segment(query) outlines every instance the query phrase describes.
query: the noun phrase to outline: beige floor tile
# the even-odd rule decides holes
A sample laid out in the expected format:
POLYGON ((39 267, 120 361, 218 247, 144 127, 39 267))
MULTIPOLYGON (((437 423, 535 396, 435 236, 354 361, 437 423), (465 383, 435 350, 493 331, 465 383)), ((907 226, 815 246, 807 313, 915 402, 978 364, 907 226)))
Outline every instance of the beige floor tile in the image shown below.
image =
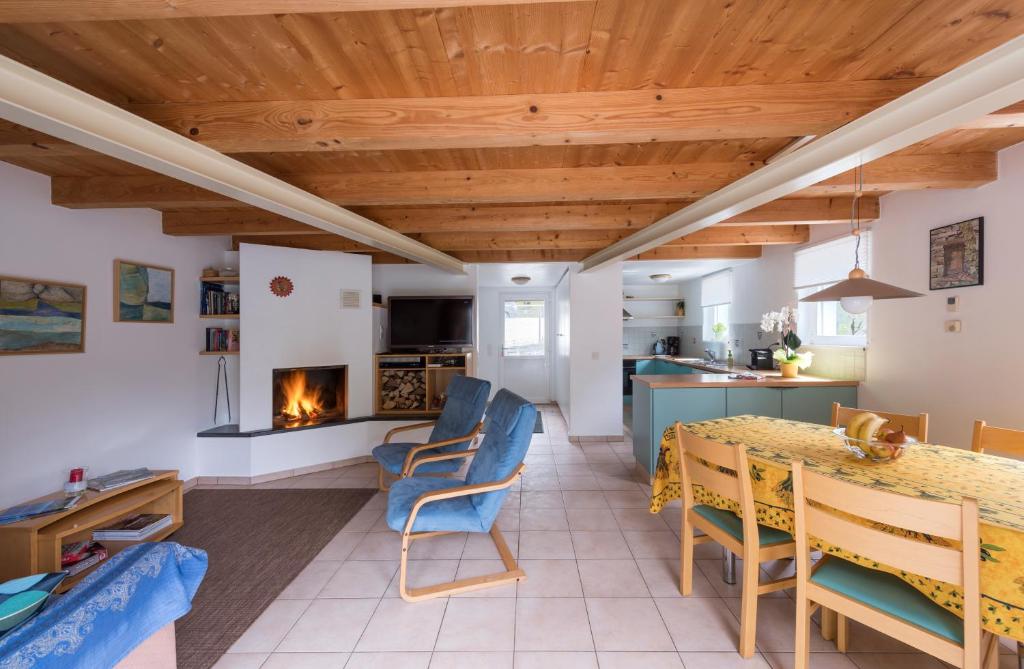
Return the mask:
POLYGON ((272 602, 230 648, 228 653, 268 653, 274 650, 311 604, 309 600, 279 600, 272 602))
POLYGON ((514 669, 598 669, 597 655, 593 652, 524 652, 516 651, 514 661, 514 669))
MULTIPOLYGON (((742 559, 736 559, 736 568, 737 574, 736 583, 731 585, 726 583, 722 578, 722 567, 723 563, 721 559, 707 560, 698 558, 695 562, 697 569, 705 575, 708 581, 720 597, 731 598, 737 598, 742 596, 742 559)), ((760 595, 761 599, 790 599, 785 591, 777 591, 760 595)), ((762 572, 760 576, 760 582, 766 582, 771 579, 762 572)), ((719 551, 721 547, 715 546, 719 551)))
MULTIPOLYGON (((408 566, 408 587, 415 588, 450 582, 454 580, 459 564, 459 560, 410 560, 408 566)), ((400 598, 399 588, 400 574, 396 572, 385 594, 385 598, 400 598)))
POLYGON ((506 534, 510 532, 519 532, 520 528, 520 509, 516 508, 502 508, 495 522, 501 532, 506 534))
POLYGON ((556 471, 559 477, 568 476, 590 476, 594 474, 589 464, 584 461, 584 462, 556 464, 556 471))
POLYGON ((597 478, 592 475, 571 475, 567 476, 559 476, 558 479, 560 485, 560 489, 564 491, 585 490, 596 491, 601 489, 598 484, 597 478))
POLYGON ((618 523, 620 528, 624 531, 645 531, 654 532, 671 530, 659 514, 652 514, 647 508, 616 508, 612 510, 618 523))
POLYGON ((522 491, 557 491, 562 489, 559 482, 557 475, 533 475, 535 476, 524 475, 522 482, 522 491))
POLYGON ((518 598, 517 602, 516 619, 516 649, 527 651, 587 651, 594 650, 593 640, 585 603, 582 598, 518 598))
POLYGON ((345 665, 345 669, 428 669, 431 657, 431 652, 358 652, 352 654, 349 662, 345 665))
POLYGON ((564 503, 566 509, 607 509, 608 505, 607 501, 603 493, 599 491, 565 491, 561 493, 564 503))
POLYGON ((277 647, 277 652, 348 652, 352 651, 363 630, 378 604, 378 599, 323 599, 313 601, 277 647))
POLYGON ((384 508, 370 508, 364 507, 353 516, 345 526, 342 531, 351 532, 363 532, 367 531, 377 523, 377 521, 383 517, 384 512, 384 508))
MULTIPOLYGON (((759 654, 755 654, 752 658, 746 659, 741 657, 736 651, 731 652, 680 652, 680 656, 686 669, 771 669, 769 663, 759 654)), ((819 667, 815 664, 813 669, 827 669, 824 667, 819 667)))
MULTIPOLYGON (((679 591, 679 559, 657 558, 637 560, 637 564, 650 592, 652 597, 683 597, 679 591)), ((695 568, 692 575, 693 588, 690 597, 718 597, 717 593, 700 570, 695 568)))
POLYGON ((564 506, 562 495, 559 491, 529 491, 522 494, 521 501, 523 509, 544 508, 562 509, 564 506))
POLYGON ((622 533, 628 546, 636 559, 678 557, 680 548, 678 537, 670 531, 626 531, 622 533))
POLYGON ((440 652, 434 651, 429 669, 513 669, 513 652, 440 652))
MULTIPOLYGON (((464 559, 460 561, 456 575, 456 580, 498 573, 507 571, 502 561, 497 559, 464 559)), ((453 595, 457 598, 515 598, 517 586, 515 582, 504 584, 453 595)))
POLYGON ((394 560, 401 557, 401 539, 399 534, 395 532, 370 532, 362 536, 362 540, 358 543, 349 555, 348 560, 394 560))
POLYGON ((583 597, 583 592, 576 560, 524 560, 520 561, 520 567, 527 573, 527 579, 518 583, 518 596, 531 598, 540 597, 583 597))
POLYGON ((602 652, 598 651, 598 658, 601 669, 684 669, 684 665, 676 652, 602 652))
POLYGON ((515 630, 515 615, 516 603, 515 599, 451 599, 448 604, 437 640, 435 649, 441 651, 510 651, 514 650, 515 630))
POLYGON ((552 449, 554 461, 556 465, 563 464, 586 464, 587 460, 583 453, 574 448, 568 448, 563 450, 553 447, 552 449))
POLYGON ((607 501, 609 506, 613 508, 626 508, 649 509, 650 498, 636 490, 623 490, 621 491, 605 491, 603 494, 607 501))
POLYGON ((569 529, 575 531, 612 531, 620 529, 611 508, 575 508, 566 510, 569 523, 569 529))
POLYGON ((597 651, 674 651, 675 647, 662 619, 661 614, 651 598, 594 598, 586 597, 586 604, 597 651))
POLYGON ((364 537, 364 533, 346 532, 341 532, 328 543, 313 560, 326 560, 341 561, 347 558, 355 547, 364 537))
POLYGON ((561 508, 531 508, 523 507, 520 512, 520 531, 563 530, 569 530, 565 509, 561 508))
MULTIPOLYGON (((418 560, 427 559, 458 559, 462 556, 469 534, 460 532, 453 534, 432 537, 412 542, 409 552, 410 559, 418 560)), ((400 552, 395 556, 400 558, 400 552)))
POLYGON ((214 665, 213 669, 259 669, 268 657, 268 653, 229 653, 222 656, 214 665))
POLYGON ((626 560, 580 560, 578 563, 584 594, 588 598, 619 597, 639 597, 650 598, 650 594, 643 578, 633 558, 626 560))
POLYGON ((739 622, 722 600, 713 598, 656 598, 655 602, 672 637, 677 649, 685 651, 737 651, 739 636, 739 622))
POLYGON ((278 596, 279 599, 314 599, 321 590, 343 563, 340 561, 314 560, 307 565, 278 596))
POLYGON ((601 490, 606 491, 632 491, 641 490, 640 486, 628 475, 624 476, 596 475, 598 484, 601 490))
POLYGON ((569 531, 521 531, 519 545, 519 556, 523 559, 575 559, 571 537, 569 531))
POLYGON ((601 559, 622 559, 631 558, 632 554, 621 532, 616 531, 582 531, 572 532, 572 541, 576 556, 578 560, 601 559))
MULTIPOLYGON (((758 600, 756 641, 757 647, 764 652, 782 652, 793 651, 795 647, 795 619, 796 611, 795 602, 788 598, 771 599, 762 597, 758 600)), ((819 629, 813 622, 811 628, 810 646, 812 651, 832 651, 836 648, 833 642, 822 639, 819 629)), ((723 600, 738 619, 741 611, 741 600, 731 598, 723 600)))
POLYGON ((260 669, 343 669, 351 656, 347 653, 272 653, 260 669))
POLYGON ((448 599, 435 599, 412 603, 399 599, 383 599, 367 625, 356 647, 357 652, 388 651, 433 651, 448 599))
POLYGON ((319 598, 378 598, 382 597, 395 574, 399 565, 399 561, 375 560, 358 561, 352 560, 344 563, 333 575, 319 593, 319 598))
MULTIPOLYGON (((462 557, 464 559, 498 559, 499 555, 496 547, 489 533, 469 533, 462 557)), ((506 532, 502 529, 502 534, 513 556, 518 556, 519 538, 519 532, 506 532)))

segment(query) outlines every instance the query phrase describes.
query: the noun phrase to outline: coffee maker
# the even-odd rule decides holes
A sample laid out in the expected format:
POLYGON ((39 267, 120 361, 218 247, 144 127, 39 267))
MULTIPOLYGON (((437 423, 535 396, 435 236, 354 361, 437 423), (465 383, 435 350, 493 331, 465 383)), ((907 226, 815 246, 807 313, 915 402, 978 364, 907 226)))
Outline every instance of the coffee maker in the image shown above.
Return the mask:
POLYGON ((752 370, 772 370, 774 366, 773 353, 770 348, 754 348, 749 350, 751 355, 751 360, 747 367, 752 370))
POLYGON ((676 336, 666 337, 666 349, 667 355, 675 357, 679 355, 680 349, 680 337, 676 336))

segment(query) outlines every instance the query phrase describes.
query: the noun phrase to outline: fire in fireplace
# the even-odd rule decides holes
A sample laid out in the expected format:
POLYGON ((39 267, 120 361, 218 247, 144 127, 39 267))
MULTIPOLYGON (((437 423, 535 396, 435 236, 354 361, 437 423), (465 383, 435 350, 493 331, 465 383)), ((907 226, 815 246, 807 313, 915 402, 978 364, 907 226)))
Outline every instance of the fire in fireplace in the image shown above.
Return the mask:
POLYGON ((347 414, 347 365, 334 366, 273 369, 273 428, 291 428, 337 422, 345 419, 347 414))

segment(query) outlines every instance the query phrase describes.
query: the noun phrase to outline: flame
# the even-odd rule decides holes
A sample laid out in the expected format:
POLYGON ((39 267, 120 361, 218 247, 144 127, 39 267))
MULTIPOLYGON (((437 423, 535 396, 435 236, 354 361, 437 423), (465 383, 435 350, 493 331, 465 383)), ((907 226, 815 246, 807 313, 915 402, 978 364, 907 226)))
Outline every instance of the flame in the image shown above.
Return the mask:
POLYGON ((284 398, 284 403, 280 411, 281 415, 291 421, 316 419, 322 413, 323 407, 319 388, 307 389, 305 371, 292 371, 281 379, 281 387, 284 398))

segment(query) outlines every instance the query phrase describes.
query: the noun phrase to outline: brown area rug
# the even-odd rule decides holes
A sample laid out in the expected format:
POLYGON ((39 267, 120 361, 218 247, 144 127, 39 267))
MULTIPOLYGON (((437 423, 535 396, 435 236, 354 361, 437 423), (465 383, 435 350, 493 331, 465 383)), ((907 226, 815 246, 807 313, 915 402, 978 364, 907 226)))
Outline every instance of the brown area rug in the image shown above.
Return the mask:
POLYGON ((375 493, 373 489, 322 489, 200 490, 189 491, 184 497, 185 526, 168 540, 205 550, 209 556, 208 572, 193 602, 192 611, 176 622, 178 669, 209 669, 263 611, 375 493))

